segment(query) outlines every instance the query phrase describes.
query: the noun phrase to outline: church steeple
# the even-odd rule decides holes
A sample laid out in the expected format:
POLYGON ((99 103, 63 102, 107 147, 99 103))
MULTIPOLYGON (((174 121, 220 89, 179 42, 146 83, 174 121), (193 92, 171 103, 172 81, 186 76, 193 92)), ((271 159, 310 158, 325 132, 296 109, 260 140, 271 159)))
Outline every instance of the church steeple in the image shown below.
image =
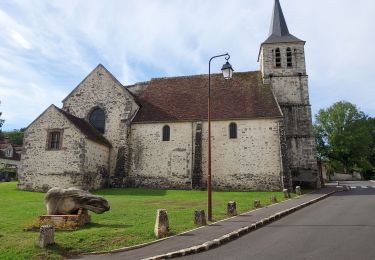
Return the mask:
POLYGON ((264 42, 262 43, 277 43, 294 42, 303 41, 296 37, 289 33, 289 32, 285 18, 280 4, 279 0, 275 0, 272 19, 271 22, 270 31, 268 39, 264 42))

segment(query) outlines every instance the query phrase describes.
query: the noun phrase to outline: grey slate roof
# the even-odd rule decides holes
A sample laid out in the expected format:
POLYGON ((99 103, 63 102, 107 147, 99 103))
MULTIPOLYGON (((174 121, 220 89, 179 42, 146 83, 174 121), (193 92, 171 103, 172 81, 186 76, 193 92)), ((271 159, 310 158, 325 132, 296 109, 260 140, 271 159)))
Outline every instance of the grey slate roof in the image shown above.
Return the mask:
POLYGON ((271 24, 269 36, 268 39, 262 44, 273 43, 295 42, 304 42, 291 34, 289 32, 283 12, 280 4, 279 0, 275 0, 275 2, 271 24))

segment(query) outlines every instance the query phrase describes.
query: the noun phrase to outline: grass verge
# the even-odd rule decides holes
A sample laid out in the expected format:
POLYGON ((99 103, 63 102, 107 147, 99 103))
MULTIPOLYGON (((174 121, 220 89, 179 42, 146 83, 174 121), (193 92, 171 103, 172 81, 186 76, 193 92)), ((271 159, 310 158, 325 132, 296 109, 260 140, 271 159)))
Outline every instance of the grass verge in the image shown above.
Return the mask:
MULTIPOLYGON (((45 249, 41 249, 35 246, 35 241, 38 236, 38 232, 23 231, 23 229, 32 223, 39 215, 43 215, 46 211, 43 201, 44 193, 19 191, 16 187, 16 182, 0 183, 0 259, 60 259, 64 256, 74 255, 85 252, 100 251, 106 251, 122 247, 130 246, 155 240, 153 232, 156 212, 157 209, 164 208, 168 211, 171 235, 177 234, 195 227, 193 223, 193 213, 195 209, 206 209, 206 191, 165 190, 149 189, 102 189, 94 193, 103 196, 109 201, 111 207, 110 211, 100 215, 91 213, 91 223, 76 231, 56 231, 55 236, 56 244, 45 249)), ((279 202, 283 200, 282 192, 213 192, 213 217, 215 221, 226 218, 226 205, 228 201, 233 200, 237 202, 237 210, 239 214, 248 211, 252 208, 253 200, 260 200, 263 206, 270 204, 270 196, 275 194, 279 202)))

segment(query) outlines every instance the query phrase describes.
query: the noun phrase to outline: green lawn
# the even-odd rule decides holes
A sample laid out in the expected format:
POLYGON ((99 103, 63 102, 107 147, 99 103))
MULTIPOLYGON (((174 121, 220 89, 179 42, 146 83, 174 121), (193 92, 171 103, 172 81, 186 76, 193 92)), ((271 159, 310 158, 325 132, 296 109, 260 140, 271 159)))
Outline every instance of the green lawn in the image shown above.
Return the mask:
MULTIPOLYGON (((200 208, 206 210, 206 191, 167 190, 145 189, 103 189, 94 193, 104 196, 109 202, 111 207, 110 211, 100 215, 92 213, 92 223, 87 225, 83 228, 75 231, 56 231, 55 236, 56 245, 52 246, 47 249, 40 249, 35 246, 35 241, 38 236, 38 232, 28 231, 22 231, 39 216, 46 213, 43 201, 44 193, 17 191, 15 182, 0 183, 0 259, 60 259, 64 256, 77 254, 83 252, 104 251, 137 244, 155 240, 153 233, 156 211, 159 207, 167 209, 169 219, 171 235, 176 234, 194 228, 193 219, 194 209, 200 208)), ((272 194, 276 195, 279 201, 283 200, 282 192, 213 192, 213 216, 216 221, 226 217, 226 205, 228 201, 233 200, 237 201, 237 211, 240 213, 248 211, 252 206, 254 200, 259 199, 263 205, 269 204, 269 199, 272 194)))

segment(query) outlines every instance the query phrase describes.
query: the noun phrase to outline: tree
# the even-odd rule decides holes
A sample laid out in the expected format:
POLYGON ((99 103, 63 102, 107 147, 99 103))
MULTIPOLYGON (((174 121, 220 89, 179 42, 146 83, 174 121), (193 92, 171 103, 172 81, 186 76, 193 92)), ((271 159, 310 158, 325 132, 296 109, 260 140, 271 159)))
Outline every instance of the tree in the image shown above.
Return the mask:
POLYGON ((368 117, 354 105, 348 102, 342 101, 334 104, 330 107, 326 109, 321 109, 316 116, 316 120, 314 128, 316 139, 318 155, 319 159, 328 160, 332 168, 341 168, 346 173, 350 173, 356 170, 366 170, 374 168, 370 161, 371 153, 371 144, 373 139, 368 122, 368 117))
POLYGON ((25 128, 21 128, 20 130, 15 129, 12 131, 7 131, 3 132, 3 135, 8 138, 9 142, 12 144, 21 145, 23 144, 23 140, 24 132, 25 128))
MULTIPOLYGON (((5 120, 1 119, 2 112, 0 112, 0 140, 3 139, 2 130, 2 128, 4 121, 5 120)), ((1 101, 0 103, 1 105, 1 101)))

